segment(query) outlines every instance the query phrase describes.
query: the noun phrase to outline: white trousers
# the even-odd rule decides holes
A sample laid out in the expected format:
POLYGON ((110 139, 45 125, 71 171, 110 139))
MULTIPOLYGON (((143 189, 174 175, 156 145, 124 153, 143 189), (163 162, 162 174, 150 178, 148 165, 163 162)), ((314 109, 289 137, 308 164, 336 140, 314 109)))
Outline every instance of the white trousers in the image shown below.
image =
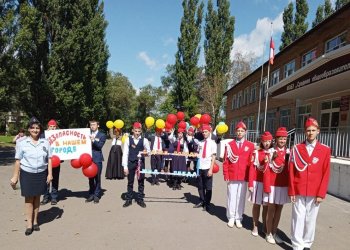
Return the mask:
POLYGON ((230 219, 238 220, 242 221, 244 211, 246 198, 247 188, 247 182, 245 181, 231 181, 227 183, 227 217, 230 221, 230 219))
POLYGON ((305 248, 310 248, 314 240, 316 223, 317 216, 319 209, 319 203, 317 206, 315 202, 315 197, 305 196, 296 196, 296 201, 292 207, 292 216, 291 235, 291 239, 294 250, 297 250, 305 248))

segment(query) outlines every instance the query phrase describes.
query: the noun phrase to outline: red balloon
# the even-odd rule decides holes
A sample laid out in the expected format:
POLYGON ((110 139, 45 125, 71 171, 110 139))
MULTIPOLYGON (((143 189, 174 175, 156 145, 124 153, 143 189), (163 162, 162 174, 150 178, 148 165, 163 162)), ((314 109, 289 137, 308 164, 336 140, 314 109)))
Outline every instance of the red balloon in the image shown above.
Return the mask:
POLYGON ((168 114, 167 117, 167 122, 168 122, 173 125, 175 125, 177 121, 177 116, 173 114, 168 114))
POLYGON ((72 159, 71 162, 71 166, 74 168, 79 168, 83 166, 80 164, 80 160, 78 159, 72 159))
POLYGON ((178 124, 178 128, 186 129, 187 126, 185 121, 180 121, 178 124))
POLYGON ((55 168, 59 166, 60 164, 60 158, 56 155, 52 155, 51 160, 52 168, 55 168))
POLYGON ((89 167, 92 163, 92 159, 91 155, 87 153, 83 153, 80 157, 79 159, 80 163, 80 165, 84 168, 85 168, 89 167))
POLYGON ((198 125, 200 121, 199 118, 194 116, 194 118, 193 116, 190 120, 191 125, 196 126, 198 125))
POLYGON ((211 120, 211 119, 210 115, 206 114, 202 114, 204 115, 201 115, 200 119, 200 123, 203 124, 209 124, 211 120))
POLYGON ((165 128, 168 129, 172 129, 173 128, 173 124, 169 123, 171 122, 166 121, 165 124, 165 128))
POLYGON ((178 113, 177 111, 176 117, 177 115, 177 119, 181 121, 184 120, 185 116, 184 112, 179 111, 178 113))
POLYGON ((214 163, 212 172, 215 173, 219 172, 219 168, 218 164, 214 163))
POLYGON ((85 168, 82 168, 82 171, 85 176, 89 178, 92 178, 96 176, 98 172, 98 168, 96 164, 94 163, 91 164, 91 165, 85 168))

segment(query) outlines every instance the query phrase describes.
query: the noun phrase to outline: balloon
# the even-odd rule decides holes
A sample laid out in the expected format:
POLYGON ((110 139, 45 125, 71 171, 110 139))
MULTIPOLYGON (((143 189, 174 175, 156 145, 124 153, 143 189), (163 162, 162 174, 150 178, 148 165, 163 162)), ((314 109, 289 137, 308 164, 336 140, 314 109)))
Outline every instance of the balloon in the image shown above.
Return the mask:
POLYGON ((199 120, 201 118, 201 114, 196 114, 195 117, 197 117, 199 120))
POLYGON ((191 125, 195 126, 195 127, 199 124, 200 120, 198 117, 195 116, 191 118, 190 121, 191 125))
POLYGON ((96 164, 94 163, 91 164, 91 165, 82 169, 83 174, 87 177, 90 178, 92 178, 96 176, 98 172, 98 168, 96 164))
POLYGON ((79 160, 82 167, 85 168, 89 167, 92 163, 92 159, 91 155, 87 153, 82 153, 84 154, 80 155, 79 160))
POLYGON ((119 119, 114 122, 114 127, 118 128, 119 129, 123 128, 124 126, 124 122, 121 120, 119 119))
POLYGON ((206 114, 203 114, 200 118, 200 123, 203 124, 209 124, 211 120, 211 119, 210 115, 206 114))
POLYGON ((111 128, 113 128, 114 124, 112 121, 107 121, 106 123, 106 127, 110 129, 111 128))
POLYGON ((128 136, 128 134, 124 134, 122 137, 121 141, 123 142, 121 143, 125 143, 125 141, 128 136))
POLYGON ((221 124, 217 126, 217 133, 220 134, 225 134, 223 133, 227 132, 225 125, 226 124, 221 124))
POLYGON ((51 160, 52 168, 55 168, 59 166, 60 164, 60 158, 56 155, 52 155, 51 160))
POLYGON ((78 159, 72 159, 71 162, 71 166, 74 168, 79 168, 83 166, 80 164, 80 160, 78 159))
POLYGON ((219 122, 218 125, 225 124, 225 122, 221 121, 223 122, 219 122))
POLYGON ((145 120, 146 127, 149 128, 153 126, 155 122, 155 119, 152 117, 147 117, 145 120))
POLYGON ((184 121, 185 116, 184 112, 178 111, 176 115, 178 120, 182 121, 183 119, 184 121))
POLYGON ((166 121, 165 124, 165 128, 170 129, 174 128, 173 127, 173 124, 169 123, 171 122, 166 121))
POLYGON ((159 118, 156 122, 156 127, 162 129, 165 127, 165 123, 164 120, 160 119, 159 118))
POLYGON ((167 122, 171 123, 172 125, 176 125, 175 124, 177 121, 177 116, 173 114, 168 114, 167 117, 167 122))
POLYGON ((228 130, 228 125, 224 124, 223 127, 224 125, 224 132, 225 134, 228 130))
POLYGON ((212 172, 215 173, 219 172, 219 166, 215 163, 214 163, 212 172))
POLYGON ((181 120, 178 124, 178 128, 186 129, 187 125, 186 122, 182 121, 181 120))

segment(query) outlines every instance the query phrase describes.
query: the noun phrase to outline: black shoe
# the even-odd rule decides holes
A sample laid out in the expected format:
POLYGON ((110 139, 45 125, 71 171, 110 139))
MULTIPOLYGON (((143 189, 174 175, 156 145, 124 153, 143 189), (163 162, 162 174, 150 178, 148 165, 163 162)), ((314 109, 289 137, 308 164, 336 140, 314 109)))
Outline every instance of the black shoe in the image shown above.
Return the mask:
POLYGON ((86 203, 91 202, 94 200, 94 196, 92 195, 90 195, 85 201, 86 203))
POLYGON ((160 185, 159 181, 158 181, 155 183, 158 187, 160 185))
POLYGON ((40 228, 38 224, 34 224, 36 225, 33 225, 33 230, 36 231, 40 231, 40 228))
POLYGON ((143 208, 146 208, 146 205, 144 201, 142 200, 138 201, 137 200, 137 204, 143 208))
POLYGON ((201 202, 193 206, 193 208, 197 208, 204 207, 204 206, 203 202, 201 202))
POLYGON ((33 228, 27 228, 25 232, 25 235, 28 236, 32 234, 33 230, 33 228))
POLYGON ((205 205, 203 209, 205 209, 205 212, 206 210, 209 214, 211 210, 211 205, 209 204, 207 205, 205 205))
POLYGON ((126 201, 123 205, 123 207, 127 207, 132 205, 132 200, 126 200, 126 201))
POLYGON ((94 204, 95 204, 99 203, 99 199, 100 200, 97 196, 94 196, 93 201, 94 199, 94 204))
POLYGON ((45 204, 49 203, 49 199, 48 198, 44 198, 40 203, 42 205, 47 205, 45 204))
POLYGON ((57 204, 57 200, 53 199, 52 201, 51 199, 51 205, 56 205, 57 204))

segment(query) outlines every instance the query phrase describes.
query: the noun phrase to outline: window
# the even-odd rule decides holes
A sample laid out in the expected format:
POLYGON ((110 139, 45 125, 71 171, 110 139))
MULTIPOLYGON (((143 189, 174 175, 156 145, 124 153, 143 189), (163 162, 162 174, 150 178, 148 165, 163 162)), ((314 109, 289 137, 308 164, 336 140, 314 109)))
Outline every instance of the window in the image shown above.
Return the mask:
POLYGON ((340 99, 333 99, 335 100, 330 100, 322 102, 321 105, 321 120, 320 118, 321 129, 324 130, 333 129, 338 127, 339 125, 340 111, 340 99))
POLYGON ((266 126, 265 126, 267 131, 271 132, 269 133, 274 133, 275 129, 276 130, 275 126, 276 116, 276 110, 272 110, 274 111, 268 111, 267 114, 266 122, 266 126))
POLYGON ((233 111, 236 107, 236 102, 237 100, 236 95, 233 95, 231 108, 233 111))
POLYGON ((256 100, 256 83, 255 83, 251 85, 250 92, 250 103, 255 102, 256 100))
POLYGON ((241 99, 243 99, 242 92, 243 91, 239 91, 238 93, 237 104, 237 108, 238 108, 242 107, 243 100, 241 99))
POLYGON ((230 131, 229 132, 231 136, 234 135, 235 131, 235 123, 233 120, 230 125, 230 131))
POLYGON ((288 64, 287 63, 284 67, 284 78, 286 78, 293 74, 295 70, 295 60, 290 61, 288 64))
POLYGON ((291 109, 287 108, 283 109, 281 109, 280 112, 280 126, 285 127, 288 129, 290 128, 291 109))
POLYGON ((243 104, 244 105, 248 104, 249 102, 249 87, 248 87, 244 89, 243 104))
POLYGON ((254 115, 252 115, 248 117, 248 121, 247 128, 249 130, 253 130, 254 128, 254 115))
POLYGON ((311 104, 309 104, 307 105, 299 106, 297 109, 297 128, 303 128, 304 126, 305 121, 311 114, 311 104))
POLYGON ((325 53, 327 53, 331 51, 335 50, 346 45, 346 37, 347 33, 345 32, 327 41, 325 45, 325 53))
POLYGON ((307 65, 316 59, 316 49, 315 49, 313 50, 312 50, 306 53, 302 56, 302 67, 306 66, 307 65))
POLYGON ((279 81, 279 75, 280 73, 278 68, 277 70, 276 70, 273 72, 271 74, 270 86, 272 86, 278 83, 279 81))
POLYGON ((261 90, 260 94, 261 92, 261 96, 263 99, 266 95, 266 91, 267 77, 264 77, 261 85, 260 92, 261 90))

